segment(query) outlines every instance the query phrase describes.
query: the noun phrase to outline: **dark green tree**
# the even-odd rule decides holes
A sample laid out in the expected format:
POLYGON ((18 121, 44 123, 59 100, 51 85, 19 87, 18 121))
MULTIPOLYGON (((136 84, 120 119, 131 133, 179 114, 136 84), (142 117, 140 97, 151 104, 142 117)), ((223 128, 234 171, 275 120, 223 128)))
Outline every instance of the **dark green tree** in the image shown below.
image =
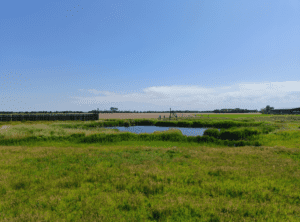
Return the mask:
POLYGON ((112 107, 110 108, 111 112, 115 112, 119 109, 118 108, 112 107))
POLYGON ((270 107, 270 105, 267 105, 265 109, 265 112, 268 114, 270 114, 271 110, 274 110, 274 107, 270 107))

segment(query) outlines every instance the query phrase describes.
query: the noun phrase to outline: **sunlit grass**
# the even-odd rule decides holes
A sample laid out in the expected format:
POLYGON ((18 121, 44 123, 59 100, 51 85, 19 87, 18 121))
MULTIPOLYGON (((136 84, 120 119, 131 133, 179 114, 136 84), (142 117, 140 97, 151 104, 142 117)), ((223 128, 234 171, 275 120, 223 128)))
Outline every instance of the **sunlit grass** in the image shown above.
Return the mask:
MULTIPOLYGON (((47 121, 46 123, 41 123, 39 122, 34 124, 30 123, 22 124, 23 123, 11 124, 5 124, 11 127, 4 130, 0 130, 0 132, 4 137, 5 139, 12 138, 23 138, 29 136, 67 136, 76 133, 85 133, 86 136, 99 133, 109 134, 113 133, 117 133, 118 131, 114 129, 94 128, 92 130, 84 129, 66 129, 59 126, 57 125, 65 124, 69 124, 73 122, 65 122, 65 121, 54 123, 52 124, 47 121)), ((82 124, 89 124, 89 122, 79 122, 82 124)), ((0 127, 1 129, 1 124, 0 127)))
POLYGON ((215 113, 210 113, 212 114, 196 114, 196 117, 204 117, 204 118, 209 116, 211 118, 232 118, 230 119, 239 118, 248 118, 257 117, 262 115, 264 114, 225 114, 227 113, 223 114, 224 113, 219 114, 215 113))
MULTIPOLYGON (((1 199, 0 218, 15 218, 15 220, 58 221, 92 221, 96 220, 109 221, 116 216, 117 220, 132 221, 149 221, 153 220, 186 221, 192 220, 209 221, 249 221, 253 220, 264 221, 270 220, 279 221, 297 221, 297 217, 300 213, 299 207, 300 201, 299 178, 300 174, 299 163, 291 158, 279 158, 274 149, 249 147, 237 148, 212 148, 203 146, 183 147, 178 146, 154 147, 143 145, 125 145, 101 146, 85 148, 71 148, 38 147, 28 149, 24 147, 0 147, 1 158, 0 169, 1 180, 0 185, 1 199)), ((299 154, 294 150, 288 150, 280 148, 275 150, 283 155, 292 155, 299 159, 299 154)))
POLYGON ((297 130, 291 130, 279 131, 271 134, 265 135, 260 135, 258 140, 262 142, 263 145, 268 146, 283 146, 289 148, 300 148, 300 131, 299 129, 297 130))
MULTIPOLYGON (((124 141, 113 143, 78 143, 71 141, 42 141, 31 142, 21 146, 0 146, 0 221, 9 221, 299 221, 300 217, 300 166, 299 140, 300 136, 300 122, 293 117, 282 122, 276 118, 268 117, 267 126, 258 127, 260 130, 278 126, 274 131, 256 136, 263 145, 259 147, 250 146, 236 147, 228 147, 219 145, 160 141, 124 141)), ((83 133, 87 136, 94 134, 118 134, 117 130, 110 130, 102 128, 64 128, 59 124, 89 124, 82 122, 45 122, 31 123, 0 123, 0 125, 11 125, 6 131, 0 130, 0 139, 15 139, 33 136, 67 136, 77 133, 83 133)), ((164 132, 157 132, 154 134, 179 132, 177 129, 164 132)), ((236 127, 232 129, 255 129, 256 127, 236 127)), ((253 121, 264 121, 259 119, 253 121)))

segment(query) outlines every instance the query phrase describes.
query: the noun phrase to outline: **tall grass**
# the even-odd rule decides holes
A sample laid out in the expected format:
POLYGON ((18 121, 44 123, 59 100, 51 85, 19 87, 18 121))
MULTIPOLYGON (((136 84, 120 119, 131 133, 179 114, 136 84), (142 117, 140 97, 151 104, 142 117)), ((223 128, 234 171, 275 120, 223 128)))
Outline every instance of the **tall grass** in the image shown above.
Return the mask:
MULTIPOLYGON (((233 120, 231 125, 223 121, 214 120, 210 122, 200 121, 200 124, 223 125, 221 132, 213 128, 205 131, 204 136, 192 137, 183 136, 179 130, 172 130, 150 134, 142 134, 124 133, 114 130, 102 128, 107 123, 129 124, 154 123, 145 121, 127 120, 123 122, 113 121, 67 122, 45 123, 41 122, 31 123, 12 123, 8 131, 0 131, 0 221, 300 221, 300 186, 300 157, 299 148, 300 124, 296 119, 278 123, 276 119, 268 118, 262 121, 249 121, 233 120), (229 143, 250 142, 261 142, 261 146, 250 145, 236 146, 228 146, 229 143)), ((188 125, 193 126, 194 121, 183 121, 188 125)))
POLYGON ((147 221, 287 221, 297 221, 300 214, 299 206, 300 202, 299 177, 299 153, 293 150, 249 147, 237 148, 208 148, 203 146, 185 147, 151 147, 151 143, 147 146, 130 144, 126 145, 104 146, 85 148, 45 148, 1 147, 1 153, 5 155, 6 161, 0 163, 1 176, 0 187, 0 220, 35 221, 147 221), (279 156, 293 156, 293 158, 279 158, 279 156))

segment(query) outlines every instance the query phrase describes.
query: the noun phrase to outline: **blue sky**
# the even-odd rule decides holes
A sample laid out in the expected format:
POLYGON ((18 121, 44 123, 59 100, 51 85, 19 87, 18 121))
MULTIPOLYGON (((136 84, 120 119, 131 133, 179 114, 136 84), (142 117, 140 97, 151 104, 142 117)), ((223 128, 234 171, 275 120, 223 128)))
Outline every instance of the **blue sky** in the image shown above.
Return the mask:
POLYGON ((49 1, 31 0, 11 0, 0 3, 0 111, 62 111, 66 110, 81 111, 89 111, 95 109, 106 110, 116 106, 119 110, 156 111, 179 110, 210 110, 226 108, 261 109, 269 105, 275 108, 291 108, 300 107, 300 0, 258 0, 246 1, 234 0, 222 1, 200 0, 111 0, 107 1, 93 0, 53 0, 49 1))

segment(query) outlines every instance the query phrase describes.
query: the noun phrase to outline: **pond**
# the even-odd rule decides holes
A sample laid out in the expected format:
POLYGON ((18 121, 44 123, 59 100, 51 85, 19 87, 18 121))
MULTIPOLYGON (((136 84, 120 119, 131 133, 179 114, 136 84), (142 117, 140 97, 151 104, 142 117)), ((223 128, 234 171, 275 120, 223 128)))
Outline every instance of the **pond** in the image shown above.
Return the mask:
MULTIPOLYGON (((179 129, 182 133, 183 135, 192 136, 203 136, 204 131, 209 128, 196 128, 188 127, 190 128, 184 127, 170 127, 152 126, 138 126, 122 127, 117 126, 113 127, 105 127, 103 128, 112 129, 118 129, 123 132, 130 132, 139 134, 142 133, 152 133, 155 131, 165 131, 171 129, 179 129)), ((218 129, 219 131, 221 130, 219 129, 218 129)))

